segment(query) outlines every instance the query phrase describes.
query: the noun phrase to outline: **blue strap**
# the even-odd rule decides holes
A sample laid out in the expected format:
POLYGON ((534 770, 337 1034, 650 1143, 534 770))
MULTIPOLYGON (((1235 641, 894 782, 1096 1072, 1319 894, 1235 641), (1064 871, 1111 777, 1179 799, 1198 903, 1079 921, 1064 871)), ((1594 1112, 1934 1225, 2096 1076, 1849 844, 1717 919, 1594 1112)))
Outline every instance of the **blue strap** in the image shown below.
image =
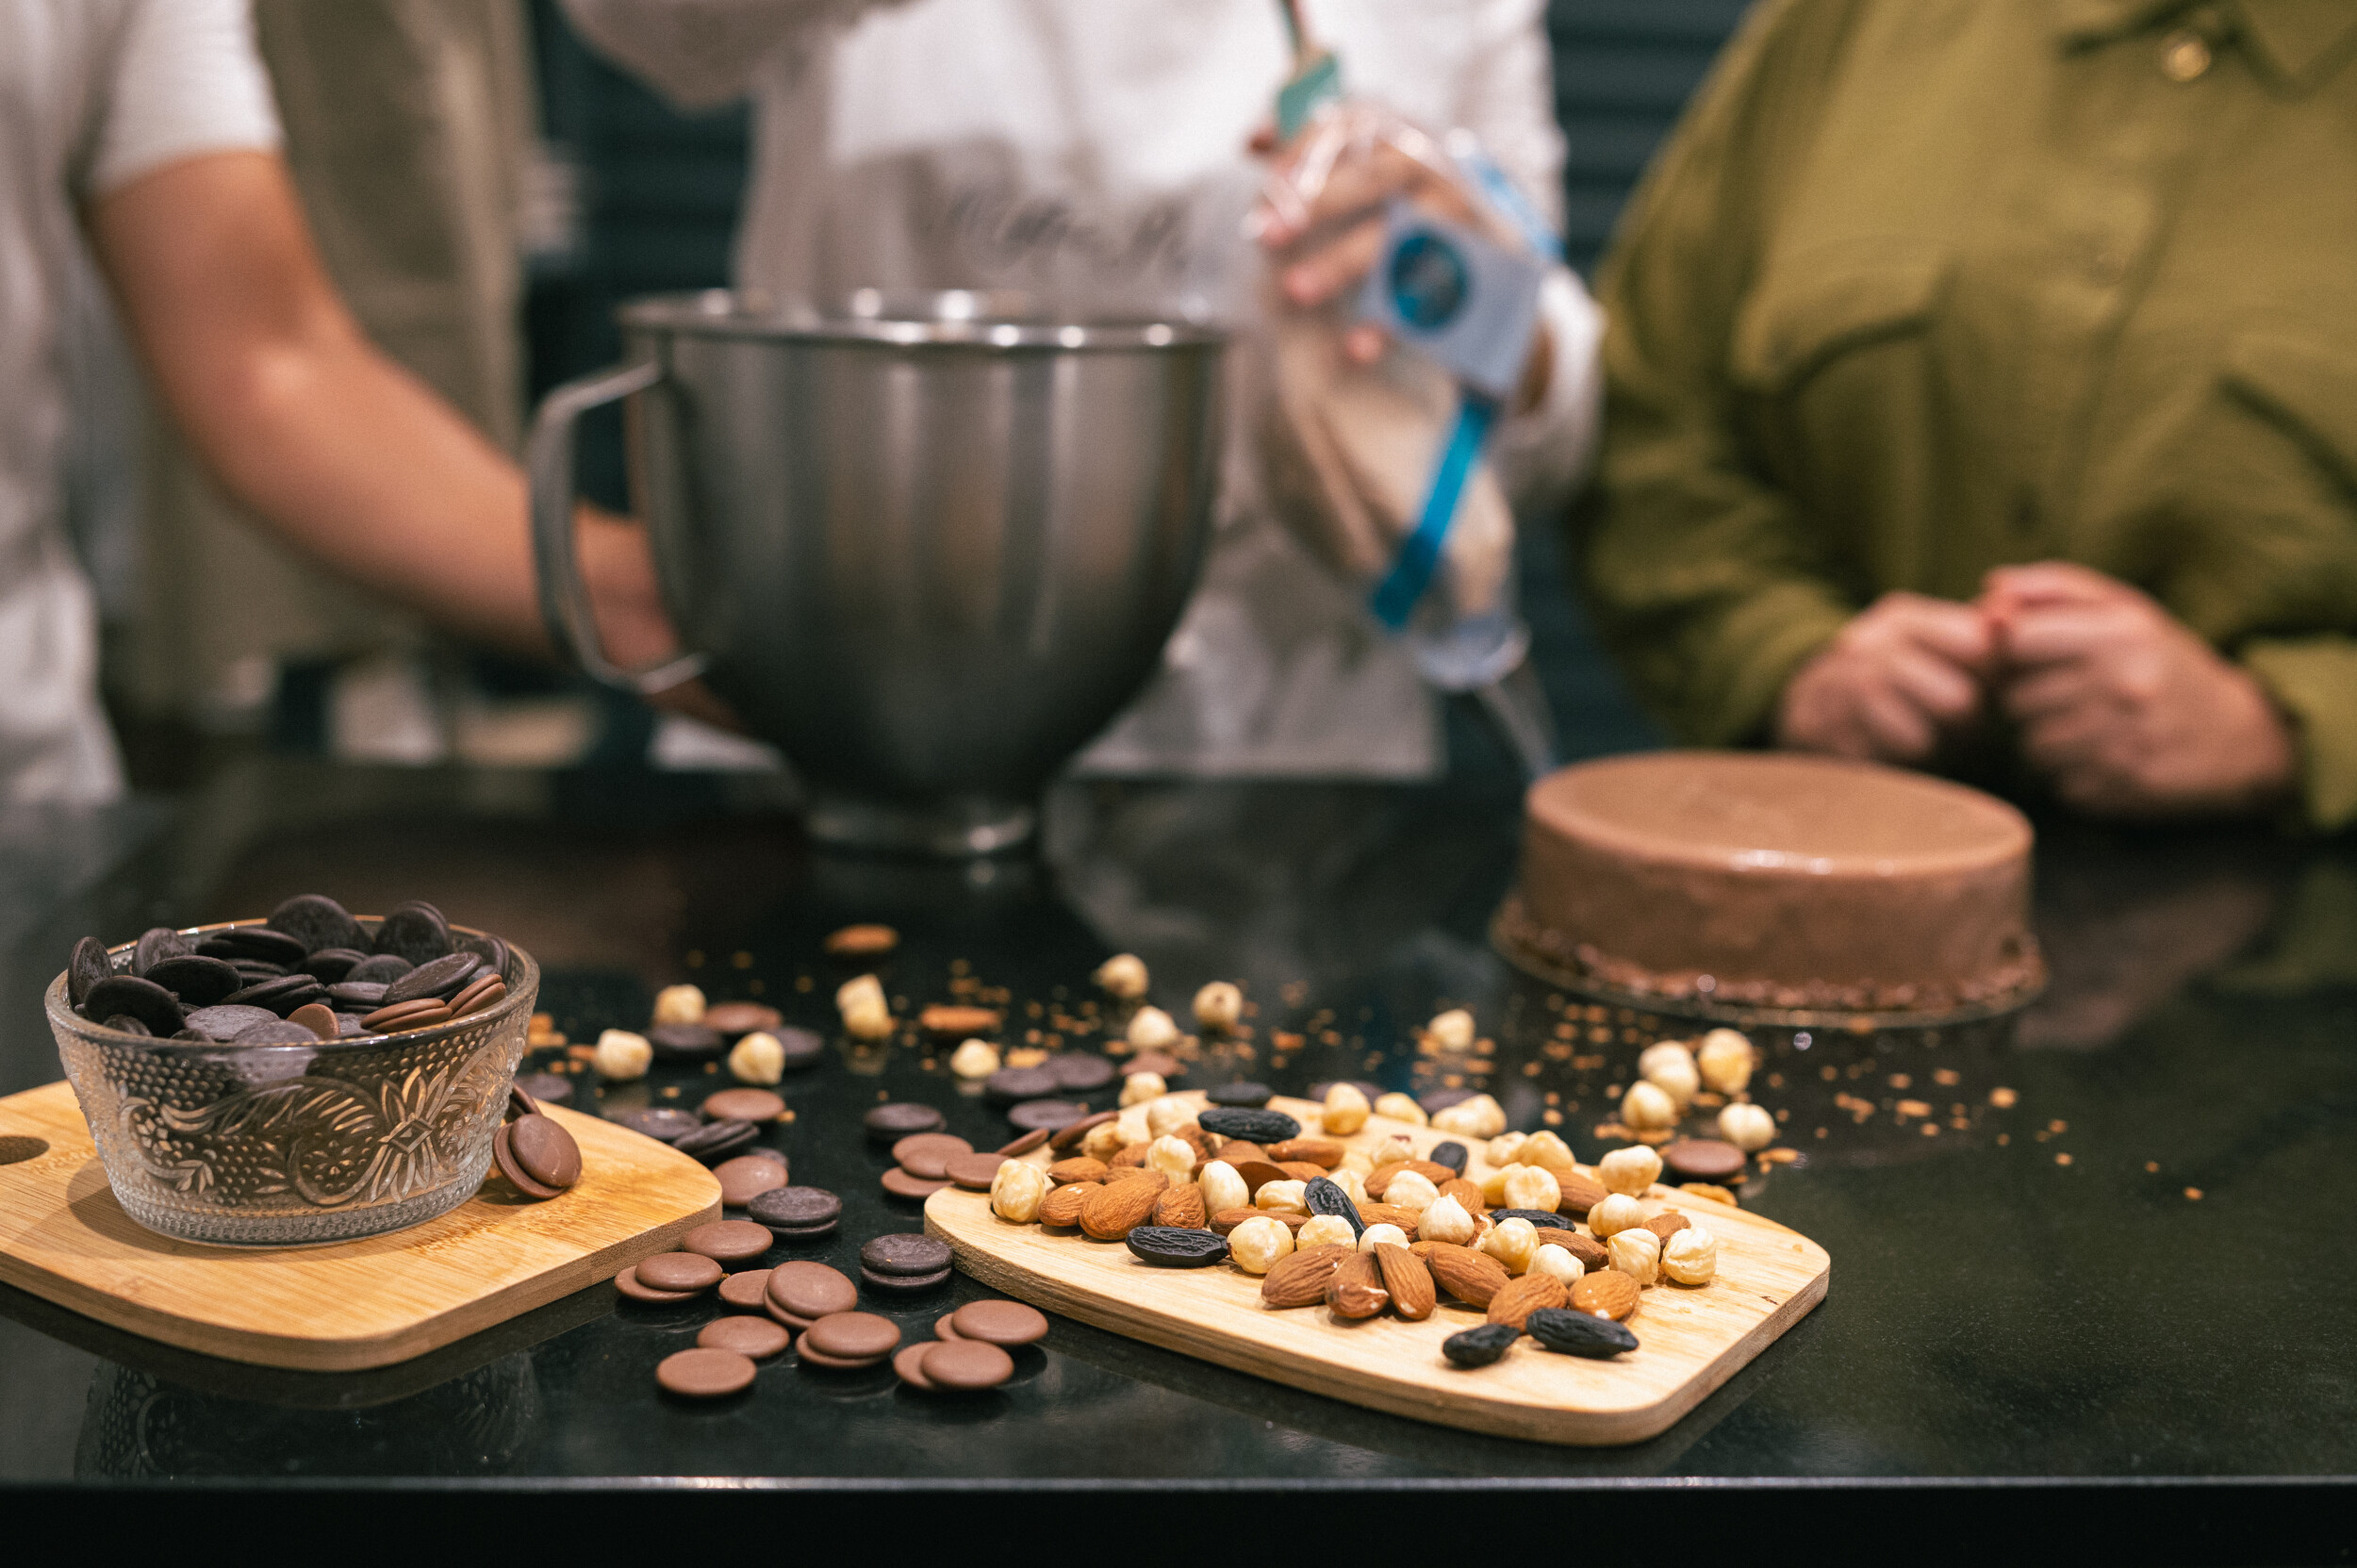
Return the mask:
POLYGON ((1495 419, 1496 405, 1490 400, 1466 391, 1460 394, 1457 421, 1442 450, 1417 525, 1402 542, 1391 569, 1372 592, 1370 608, 1380 622, 1393 633, 1403 629, 1429 585, 1464 488, 1495 419))

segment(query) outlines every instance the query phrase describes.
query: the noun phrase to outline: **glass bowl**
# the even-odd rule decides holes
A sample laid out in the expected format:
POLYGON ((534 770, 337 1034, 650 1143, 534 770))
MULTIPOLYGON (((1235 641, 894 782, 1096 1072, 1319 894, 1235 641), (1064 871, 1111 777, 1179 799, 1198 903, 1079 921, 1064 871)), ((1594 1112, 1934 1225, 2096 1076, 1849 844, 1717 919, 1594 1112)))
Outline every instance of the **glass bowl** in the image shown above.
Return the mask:
MULTIPOLYGON (((126 1213, 151 1230, 181 1240, 224 1246, 313 1246, 393 1231, 437 1217, 469 1199, 484 1180, 536 997, 539 970, 530 954, 510 945, 503 1000, 486 1010, 426 1030, 300 1045, 239 1046, 155 1038, 108 1030, 72 1012, 62 971, 43 997, 59 1051, 115 1197, 126 1213)), ((109 949, 116 972, 129 970, 135 943, 109 949)), ((264 921, 251 920, 190 928, 191 938, 264 921)), ((360 916, 363 928, 373 932, 381 917, 360 916)), ((453 925, 453 936, 481 934, 453 925)))

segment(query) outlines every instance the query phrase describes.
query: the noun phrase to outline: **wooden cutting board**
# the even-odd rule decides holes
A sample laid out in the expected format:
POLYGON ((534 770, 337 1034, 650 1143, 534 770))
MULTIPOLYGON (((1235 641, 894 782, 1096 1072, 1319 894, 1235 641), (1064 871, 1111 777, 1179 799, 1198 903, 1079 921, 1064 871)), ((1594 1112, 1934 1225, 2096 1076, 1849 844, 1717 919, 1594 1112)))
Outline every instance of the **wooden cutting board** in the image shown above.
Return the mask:
MULTIPOLYGON (((1830 1256, 1807 1238, 1760 1216, 1659 1186, 1645 1202, 1649 1213, 1676 1207, 1719 1237, 1718 1276, 1706 1287, 1650 1287, 1628 1323, 1640 1348, 1608 1362, 1549 1353, 1525 1337, 1499 1363, 1474 1371, 1455 1368, 1440 1353, 1445 1337, 1484 1321, 1475 1310, 1444 1305, 1421 1324, 1385 1315, 1355 1324, 1335 1319, 1322 1307, 1274 1311, 1261 1304, 1259 1279, 1227 1265, 1175 1270, 1140 1263, 1123 1245, 998 1220, 984 1195, 953 1188, 935 1193, 926 1203, 927 1230, 951 1245, 961 1268, 996 1289, 1105 1329, 1350 1403, 1475 1431, 1563 1444, 1600 1445, 1640 1442, 1663 1431, 1808 1312, 1827 1293, 1830 1256)), ((1370 1149, 1395 1132, 1425 1152, 1447 1135, 1373 1116, 1363 1131, 1341 1142, 1370 1149)), ((1316 1105, 1281 1098, 1270 1102, 1316 1132, 1316 1105)), ((1028 1158, 1043 1166, 1052 1158, 1043 1149, 1028 1158)))
POLYGON ((45 1153, 0 1167, 0 1280, 113 1326, 182 1348, 262 1365, 309 1371, 354 1371, 403 1362, 569 1294, 668 1247, 688 1230, 721 1214, 717 1180, 698 1162, 624 1127, 548 1106, 582 1147, 585 1176, 573 1189, 548 1202, 503 1201, 480 1195, 445 1215, 400 1232, 315 1247, 228 1249, 175 1241, 138 1226, 114 1200, 70 1084, 61 1081, 0 1100, 0 1139, 25 1135, 47 1142, 45 1153))

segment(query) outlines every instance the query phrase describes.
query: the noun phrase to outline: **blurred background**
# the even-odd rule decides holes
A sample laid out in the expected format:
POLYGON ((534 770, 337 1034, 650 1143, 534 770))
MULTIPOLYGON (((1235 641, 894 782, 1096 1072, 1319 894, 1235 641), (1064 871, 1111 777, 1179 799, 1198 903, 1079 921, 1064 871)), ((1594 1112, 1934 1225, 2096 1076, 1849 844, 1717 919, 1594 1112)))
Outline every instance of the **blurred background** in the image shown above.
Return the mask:
MULTIPOLYGON (((616 303, 646 292, 724 285, 747 173, 750 116, 742 106, 684 116, 585 48, 552 0, 256 0, 256 28, 285 119, 289 160, 331 271, 373 338, 513 451, 534 403, 550 387, 617 358, 616 303)), ((237 520, 139 402, 138 384, 93 286, 79 315, 79 434, 69 503, 76 541, 100 592, 106 624, 105 690, 135 791, 187 791, 258 750, 371 764, 679 772, 775 769, 775 753, 567 676, 464 649, 300 562, 237 520)), ((1590 272, 1631 188, 1744 8, 1743 0, 1552 0, 1556 109, 1566 135, 1567 251, 1574 267, 1590 272)), ((1535 661, 1572 758, 1647 745, 1655 736, 1586 632, 1564 583, 1558 536, 1525 529, 1520 545, 1535 661)), ((627 507, 618 412, 584 431, 582 489, 606 505, 627 507)), ((1511 775, 1513 762, 1462 699, 1448 724, 1451 773, 1511 775)))

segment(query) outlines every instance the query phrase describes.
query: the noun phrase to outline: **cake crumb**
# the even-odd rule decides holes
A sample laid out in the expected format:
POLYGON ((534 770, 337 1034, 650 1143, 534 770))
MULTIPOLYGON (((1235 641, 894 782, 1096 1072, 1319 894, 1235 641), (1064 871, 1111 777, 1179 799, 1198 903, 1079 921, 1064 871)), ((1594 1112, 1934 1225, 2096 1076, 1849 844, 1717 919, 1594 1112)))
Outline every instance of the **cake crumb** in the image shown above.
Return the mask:
POLYGON ((2000 1086, 1990 1090, 1989 1102, 1992 1106, 2002 1109, 2011 1108, 2018 1103, 2019 1098, 2018 1092, 2010 1087, 2000 1086))
POLYGON ((2204 1196, 2202 1189, 2193 1186, 2188 1186, 2183 1190, 2184 1197, 2190 1201, 2200 1201, 2204 1196))
POLYGON ((2072 1156, 2067 1152, 2057 1152, 2054 1158, 2054 1163, 2059 1166, 2067 1167, 2072 1164, 2072 1156))

